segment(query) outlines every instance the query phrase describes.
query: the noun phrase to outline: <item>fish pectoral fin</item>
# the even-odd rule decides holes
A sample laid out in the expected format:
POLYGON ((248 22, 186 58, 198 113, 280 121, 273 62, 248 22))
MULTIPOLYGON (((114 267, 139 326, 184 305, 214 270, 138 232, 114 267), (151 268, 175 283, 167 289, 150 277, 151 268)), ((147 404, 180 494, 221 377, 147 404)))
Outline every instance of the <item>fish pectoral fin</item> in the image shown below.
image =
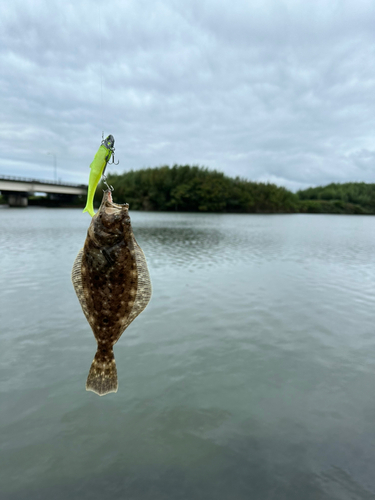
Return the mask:
POLYGON ((110 254, 107 249, 102 249, 101 251, 107 261, 109 265, 113 266, 115 263, 115 262, 110 255, 110 254))
POLYGON ((117 371, 113 350, 113 348, 107 349, 103 349, 98 347, 98 348, 91 366, 86 383, 86 390, 94 392, 99 395, 102 396, 112 392, 117 392, 118 388, 117 371))

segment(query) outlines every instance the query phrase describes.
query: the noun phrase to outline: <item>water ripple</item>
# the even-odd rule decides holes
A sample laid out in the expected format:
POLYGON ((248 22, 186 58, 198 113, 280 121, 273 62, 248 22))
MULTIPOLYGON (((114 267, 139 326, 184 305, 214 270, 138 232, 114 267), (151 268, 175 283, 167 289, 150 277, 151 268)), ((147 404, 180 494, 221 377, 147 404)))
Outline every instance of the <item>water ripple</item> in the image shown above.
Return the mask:
POLYGON ((79 306, 70 281, 72 263, 85 238, 89 219, 78 210, 31 209, 0 211, 0 418, 0 449, 4 455, 0 480, 3 496, 10 500, 69 497, 82 499, 117 498, 242 499, 257 498, 341 500, 346 497, 367 500, 375 495, 372 465, 375 460, 374 418, 375 340, 373 329, 375 302, 375 268, 372 261, 375 244, 375 217, 130 213, 135 234, 146 255, 153 284, 153 297, 148 307, 126 331, 115 348, 120 392, 101 398, 85 391, 85 379, 95 351, 95 340, 79 306))

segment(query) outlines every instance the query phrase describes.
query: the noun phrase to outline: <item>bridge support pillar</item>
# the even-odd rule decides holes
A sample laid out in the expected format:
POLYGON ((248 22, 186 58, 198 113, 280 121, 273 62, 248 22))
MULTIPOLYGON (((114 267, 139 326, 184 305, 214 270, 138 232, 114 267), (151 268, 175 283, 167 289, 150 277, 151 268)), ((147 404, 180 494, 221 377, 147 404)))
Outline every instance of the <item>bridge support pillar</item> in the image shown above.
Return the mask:
POLYGON ((28 198, 27 194, 23 193, 11 193, 13 194, 8 194, 7 199, 8 197, 8 203, 10 207, 27 207, 28 205, 28 198))

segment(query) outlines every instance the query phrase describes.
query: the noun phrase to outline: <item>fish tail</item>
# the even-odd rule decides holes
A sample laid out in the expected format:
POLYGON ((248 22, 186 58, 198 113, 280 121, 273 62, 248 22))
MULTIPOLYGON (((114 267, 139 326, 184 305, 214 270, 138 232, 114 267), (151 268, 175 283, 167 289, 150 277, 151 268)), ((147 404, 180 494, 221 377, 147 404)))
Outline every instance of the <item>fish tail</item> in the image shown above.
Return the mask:
POLYGON ((95 214, 93 207, 93 204, 91 200, 91 203, 88 201, 83 211, 83 213, 87 212, 93 217, 95 214))
POLYGON ((117 392, 118 386, 117 373, 116 364, 112 347, 109 349, 99 348, 99 346, 91 366, 86 383, 86 390, 94 392, 101 396, 113 392, 117 392))

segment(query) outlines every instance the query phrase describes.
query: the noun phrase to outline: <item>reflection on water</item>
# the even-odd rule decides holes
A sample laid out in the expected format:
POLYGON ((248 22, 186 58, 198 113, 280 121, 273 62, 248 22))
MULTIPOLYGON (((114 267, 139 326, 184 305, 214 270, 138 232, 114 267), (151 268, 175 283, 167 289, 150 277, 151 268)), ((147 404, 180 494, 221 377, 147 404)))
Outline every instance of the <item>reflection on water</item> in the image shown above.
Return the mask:
POLYGON ((375 496, 372 466, 375 458, 374 418, 375 348, 374 334, 375 274, 372 258, 375 245, 375 217, 227 215, 131 213, 134 232, 148 259, 154 294, 148 307, 124 334, 115 348, 120 392, 101 398, 83 388, 95 350, 95 341, 77 301, 69 277, 75 256, 85 240, 89 218, 78 210, 0 209, 0 458, 0 497, 12 500, 128 498, 141 499, 324 499, 369 499, 375 496))
POLYGON ((173 221, 170 214, 162 214, 163 219, 154 224, 152 219, 147 225, 143 225, 136 230, 137 237, 146 240, 151 247, 157 249, 156 255, 162 255, 175 266, 193 266, 206 267, 218 264, 225 264, 240 258, 255 261, 268 253, 268 258, 272 258, 273 251, 277 251, 277 236, 264 232, 259 224, 249 226, 245 218, 241 216, 229 216, 217 215, 205 216, 193 214, 175 214, 177 220, 173 221), (236 226, 233 226, 228 218, 232 219, 236 226))

